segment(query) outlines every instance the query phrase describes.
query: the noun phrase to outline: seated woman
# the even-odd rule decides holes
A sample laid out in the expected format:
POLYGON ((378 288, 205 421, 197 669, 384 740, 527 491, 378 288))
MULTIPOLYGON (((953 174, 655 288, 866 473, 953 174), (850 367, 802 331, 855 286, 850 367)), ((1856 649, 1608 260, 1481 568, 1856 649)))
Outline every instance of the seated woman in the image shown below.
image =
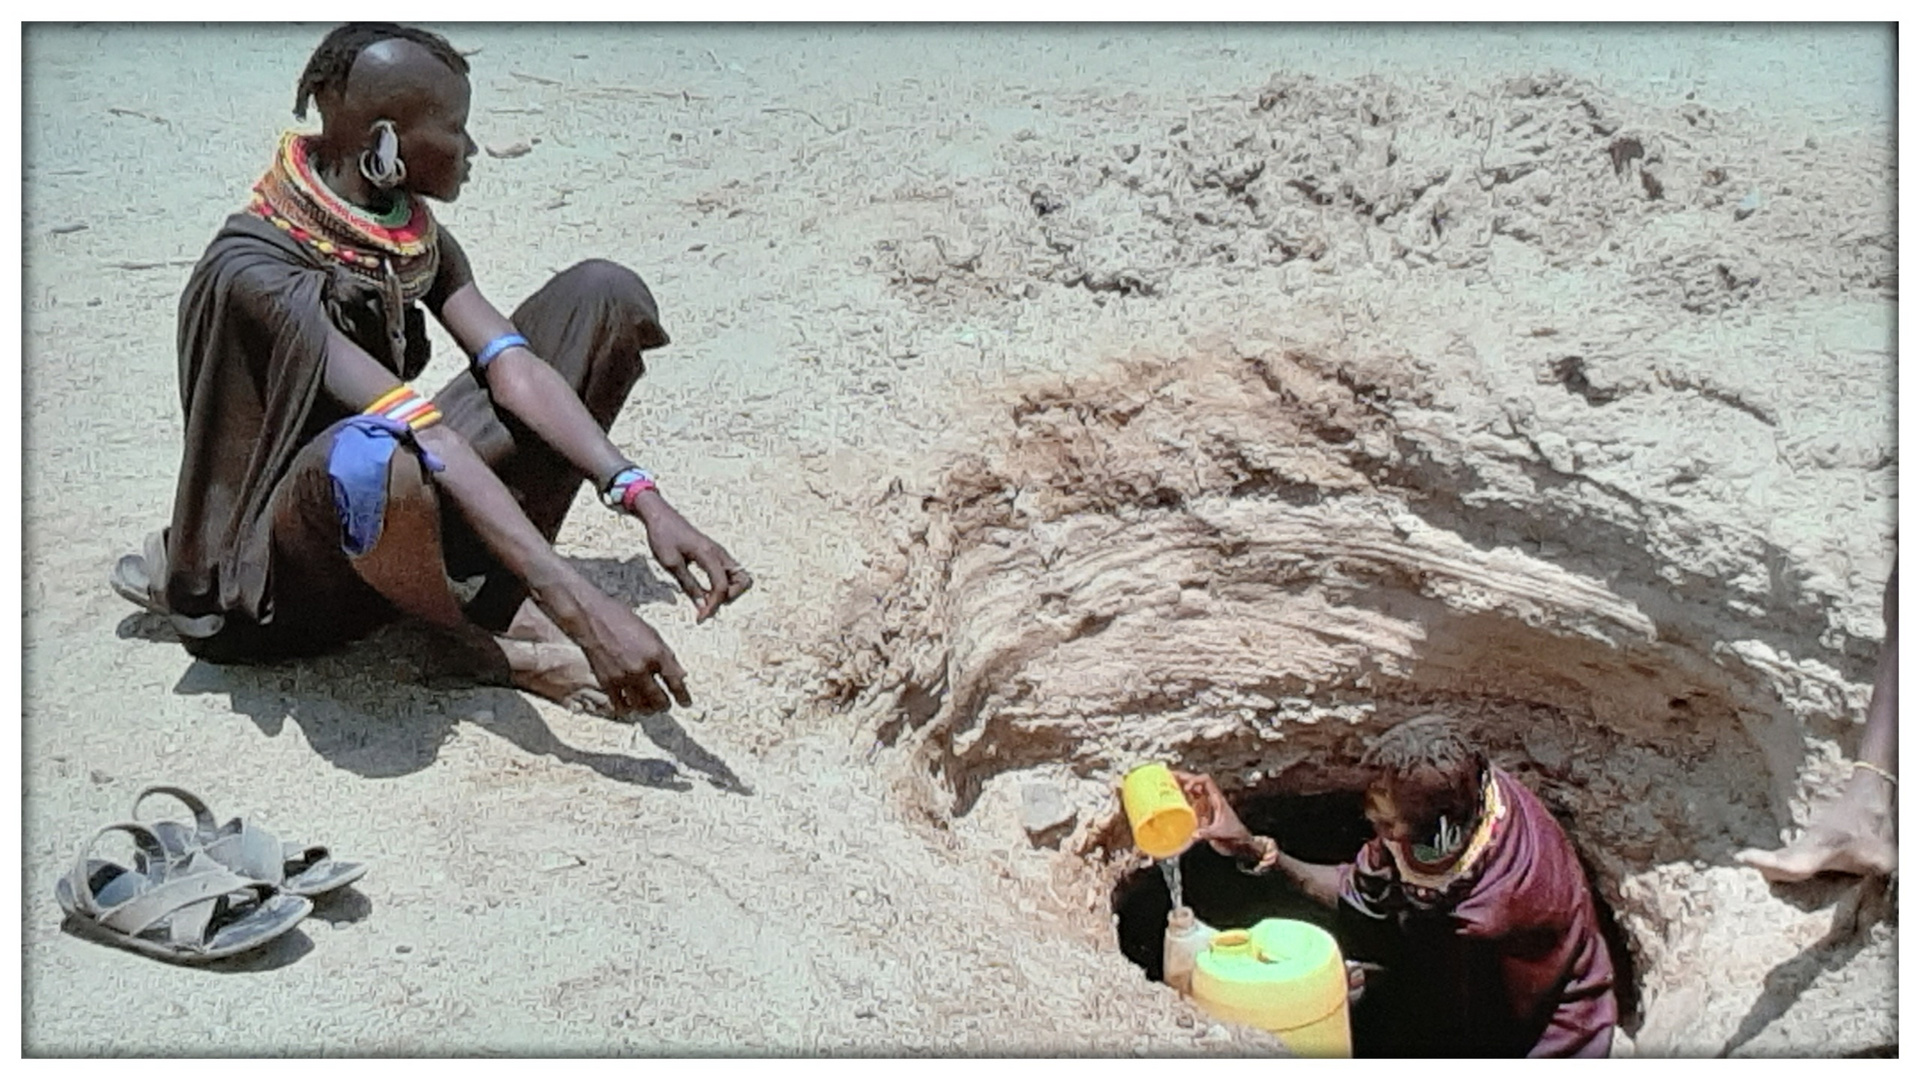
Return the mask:
POLYGON ((1382 961, 1404 1014, 1419 1018, 1416 1029, 1395 1032, 1402 1053, 1413 1055, 1604 1057, 1611 1052, 1618 1015, 1611 960, 1578 858, 1559 824, 1527 788, 1467 745, 1446 717, 1426 716, 1404 722, 1387 732, 1360 763, 1371 774, 1365 811, 1376 833, 1351 863, 1329 866, 1306 863, 1282 852, 1273 838, 1251 835, 1210 777, 1179 775, 1202 825, 1195 835, 1226 855, 1255 860, 1254 873, 1277 868, 1310 898, 1338 911, 1343 946, 1360 959, 1382 961))
POLYGON ((641 520, 654 556, 696 603, 700 621, 750 588, 748 573, 667 504, 651 477, 610 444, 606 433, 644 369, 642 351, 667 344, 650 291, 634 273, 610 262, 586 261, 557 275, 506 318, 480 292, 461 246, 436 221, 426 200, 455 201, 478 149, 466 131, 471 95, 465 59, 437 35, 389 24, 352 24, 331 32, 314 53, 297 87, 295 116, 317 103, 323 124, 318 136, 285 135, 247 210, 229 218, 193 271, 179 308, 178 344, 185 444, 170 527, 115 569, 120 593, 169 617, 190 653, 220 663, 268 660, 333 649, 404 613, 447 629, 484 652, 484 660, 522 688, 561 702, 626 713, 689 703, 682 669, 665 643, 634 611, 591 586, 551 545, 583 479, 591 481, 608 506, 641 520), (472 357, 470 367, 430 399, 411 387, 430 356, 420 302, 472 357), (478 591, 462 599, 449 581, 479 578, 478 591))

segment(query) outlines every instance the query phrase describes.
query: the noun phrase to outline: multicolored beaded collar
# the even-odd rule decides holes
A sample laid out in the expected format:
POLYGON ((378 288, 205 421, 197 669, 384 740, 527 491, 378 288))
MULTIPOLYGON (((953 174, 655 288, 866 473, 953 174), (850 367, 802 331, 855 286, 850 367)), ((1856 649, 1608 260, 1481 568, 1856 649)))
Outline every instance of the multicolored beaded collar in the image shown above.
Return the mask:
POLYGON ((428 291, 438 271, 437 225, 424 200, 412 194, 390 215, 372 215, 338 197, 320 180, 307 154, 311 137, 288 131, 282 136, 273 165, 255 186, 249 210, 293 237, 296 241, 339 263, 365 281, 386 291, 396 278, 404 302, 416 301, 428 291))

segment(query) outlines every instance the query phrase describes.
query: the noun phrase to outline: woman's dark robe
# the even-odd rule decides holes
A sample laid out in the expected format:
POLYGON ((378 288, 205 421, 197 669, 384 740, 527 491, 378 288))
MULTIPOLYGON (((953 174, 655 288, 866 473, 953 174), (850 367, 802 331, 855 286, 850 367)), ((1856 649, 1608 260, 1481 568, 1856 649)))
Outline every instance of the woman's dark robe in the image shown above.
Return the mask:
MULTIPOLYGON (((404 355, 396 356, 388 340, 381 293, 260 218, 245 213, 230 216, 194 269, 179 305, 178 344, 181 403, 185 419, 184 450, 167 542, 168 572, 164 594, 176 629, 191 652, 220 633, 231 620, 263 625, 273 621, 272 494, 301 447, 348 413, 321 391, 329 328, 336 328, 405 380, 418 376, 431 353, 418 305, 406 304, 404 355)), ((471 277, 464 256, 445 230, 440 231, 441 270, 425 301, 434 309, 471 277)))

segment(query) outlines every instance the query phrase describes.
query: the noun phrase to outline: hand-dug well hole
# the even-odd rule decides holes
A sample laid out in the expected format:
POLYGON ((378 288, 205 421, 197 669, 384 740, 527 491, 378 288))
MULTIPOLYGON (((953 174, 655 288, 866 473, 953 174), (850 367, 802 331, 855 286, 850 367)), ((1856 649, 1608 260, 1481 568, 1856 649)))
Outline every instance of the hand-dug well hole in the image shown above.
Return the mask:
MULTIPOLYGON (((1179 858, 1185 899, 1200 921, 1218 930, 1250 927, 1264 918, 1287 918, 1313 923, 1334 934, 1348 959, 1383 960, 1381 944, 1367 926, 1311 901, 1279 874, 1251 875, 1241 871, 1237 862, 1201 844, 1179 858)), ((1362 812, 1361 792, 1349 790, 1316 795, 1249 795, 1232 801, 1236 811, 1252 833, 1275 837, 1290 855, 1311 862, 1334 865, 1351 859, 1373 833, 1362 812)), ((1351 1016, 1356 1057, 1399 1057, 1415 1050, 1406 1036, 1424 1022, 1418 971, 1390 971, 1375 975, 1351 1016)), ((1113 888, 1112 905, 1119 949, 1151 980, 1161 980, 1164 932, 1171 902, 1164 876, 1155 865, 1129 873, 1113 888)), ((1639 995, 1631 953, 1613 912, 1597 888, 1591 892, 1614 965, 1622 1026, 1631 1029, 1637 1021, 1639 995)))
MULTIPOLYGON (((1743 847, 1777 845, 1808 750, 1808 726, 1848 716, 1852 659, 1817 641, 1806 596, 1782 584, 1765 612, 1743 614, 1723 579, 1749 567, 1779 583, 1784 553, 1729 545, 1722 577, 1709 579, 1677 566, 1652 538, 1667 518, 1624 516, 1614 496, 1582 479, 1500 459, 1472 459, 1446 433, 1401 426, 1420 393, 1404 363, 1278 349, 1257 357, 1234 351, 1122 366, 1110 376, 1024 394, 980 453, 956 460, 934 491, 888 495, 875 506, 897 546, 870 589, 853 596, 823 660, 821 683, 840 705, 864 713, 879 745, 903 747, 897 779, 908 807, 942 829, 1004 843, 975 807, 1018 805, 1014 784, 1049 783, 1073 823, 1063 848, 1080 856, 1088 915, 1123 914, 1123 949, 1144 967, 1157 964, 1167 896, 1157 874, 1108 897, 1135 857, 1111 787, 1132 764, 1157 760, 1210 775, 1253 816, 1347 819, 1326 833, 1357 849, 1367 834, 1355 808, 1257 806, 1261 797, 1332 798, 1372 738, 1406 718, 1438 711, 1560 816, 1587 864, 1611 933, 1616 912, 1635 953, 1613 941, 1617 970, 1638 973, 1670 1047, 1687 1047, 1697 940, 1748 932, 1733 910, 1764 911, 1745 883, 1699 884, 1743 847)), ((1247 890, 1233 869, 1203 852, 1186 869, 1192 906, 1209 923, 1287 900, 1276 892, 1207 894, 1216 875, 1247 890)), ((1635 1034, 1633 976, 1625 976, 1625 1027, 1635 1034)), ((1314 831, 1281 824, 1281 842, 1299 847, 1314 831)))

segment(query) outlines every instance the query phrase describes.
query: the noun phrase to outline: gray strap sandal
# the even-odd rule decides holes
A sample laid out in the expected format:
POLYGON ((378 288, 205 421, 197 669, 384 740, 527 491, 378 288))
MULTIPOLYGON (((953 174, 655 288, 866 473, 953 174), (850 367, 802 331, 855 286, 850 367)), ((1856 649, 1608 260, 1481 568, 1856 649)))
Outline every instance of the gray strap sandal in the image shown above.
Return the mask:
POLYGON ((110 577, 110 585, 119 596, 149 612, 163 616, 169 614, 164 595, 167 575, 166 530, 155 530, 146 536, 142 553, 124 555, 117 562, 110 577))
POLYGON ((333 859, 325 846, 283 843, 267 831, 237 817, 220 826, 203 800, 182 788, 159 784, 145 789, 134 800, 132 816, 137 818, 140 806, 151 795, 168 795, 185 805, 195 818, 192 825, 175 821, 158 821, 148 825, 170 858, 178 862, 199 851, 237 873, 273 883, 294 896, 314 897, 358 881, 369 870, 367 864, 333 859))
POLYGON ((201 963, 257 949, 292 929, 312 911, 312 901, 285 893, 272 883, 238 875, 199 852, 179 861, 169 857, 154 832, 137 823, 129 822, 105 826, 82 847, 71 870, 55 886, 56 901, 82 930, 107 941, 157 958, 180 963, 201 963), (116 831, 128 833, 137 843, 133 869, 89 856, 101 837, 116 831))

